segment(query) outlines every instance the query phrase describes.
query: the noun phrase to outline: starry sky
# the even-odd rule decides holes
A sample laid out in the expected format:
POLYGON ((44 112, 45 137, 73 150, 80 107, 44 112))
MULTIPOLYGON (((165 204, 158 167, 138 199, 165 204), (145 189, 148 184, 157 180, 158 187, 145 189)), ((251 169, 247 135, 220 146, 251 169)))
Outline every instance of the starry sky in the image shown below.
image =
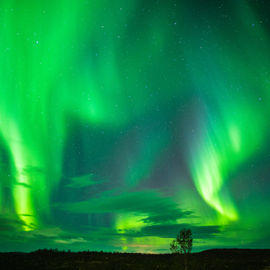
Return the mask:
POLYGON ((40 248, 57 248, 61 250, 84 250, 134 252, 169 252, 169 244, 182 228, 191 228, 194 238, 194 251, 212 248, 270 248, 270 180, 270 17, 270 2, 261 0, 182 0, 113 0, 69 0, 49 1, 6 0, 0 2, 0 239, 0 251, 30 251, 40 248))

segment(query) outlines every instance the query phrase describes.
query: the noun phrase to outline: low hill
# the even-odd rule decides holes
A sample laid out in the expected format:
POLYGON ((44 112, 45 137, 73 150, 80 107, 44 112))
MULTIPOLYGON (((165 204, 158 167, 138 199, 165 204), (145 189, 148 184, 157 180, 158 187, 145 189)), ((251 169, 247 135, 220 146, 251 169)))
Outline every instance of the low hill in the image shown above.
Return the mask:
MULTIPOLYGON (((0 269, 25 269, 29 270, 36 269, 43 270, 47 269, 76 270, 85 270, 89 269, 94 270, 121 270, 132 269, 136 270, 167 269, 184 269, 184 255, 168 254, 156 254, 120 253, 88 252, 62 252, 55 250, 40 250, 30 253, 0 253, 0 269)), ((270 250, 254 250, 232 249, 218 249, 214 250, 209 250, 189 255, 188 262, 188 270, 228 270, 232 269, 239 270, 270 270, 270 250)))

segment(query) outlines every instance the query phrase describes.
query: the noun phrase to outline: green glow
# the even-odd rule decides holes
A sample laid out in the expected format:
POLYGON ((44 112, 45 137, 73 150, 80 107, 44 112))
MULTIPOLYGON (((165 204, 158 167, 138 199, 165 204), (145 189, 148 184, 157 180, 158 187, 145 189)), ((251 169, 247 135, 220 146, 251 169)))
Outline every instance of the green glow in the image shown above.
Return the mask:
POLYGON ((229 134, 230 140, 232 144, 232 146, 235 152, 239 152, 241 149, 241 134, 240 136, 238 128, 232 125, 232 126, 229 127, 229 134))
POLYGON ((6 23, 0 28, 1 44, 1 75, 0 128, 3 137, 10 151, 13 161, 13 169, 12 173, 17 180, 12 189, 16 214, 25 222, 25 229, 33 229, 39 222, 39 217, 49 213, 49 201, 51 189, 58 181, 61 159, 61 142, 64 135, 63 123, 59 121, 62 117, 60 108, 54 107, 54 103, 61 106, 61 100, 54 99, 55 92, 52 88, 61 77, 60 73, 63 65, 70 64, 71 48, 64 48, 75 36, 74 24, 76 24, 79 8, 75 1, 69 3, 75 13, 71 13, 65 8, 65 2, 61 1, 53 9, 51 3, 44 4, 24 1, 6 1, 1 4, 1 13, 6 23), (37 168, 46 174, 31 176, 32 171, 37 168), (62 9, 62 18, 56 14, 62 9), (50 116, 54 114, 53 123, 50 116), (54 138, 50 138, 51 134, 54 134, 54 138), (70 24, 65 24, 67 19, 70 24), (57 23, 58 27, 54 28, 57 23))
MULTIPOLYGON (((238 230, 246 245, 267 239, 269 232, 258 232, 254 235, 247 233, 259 224, 270 225, 269 217, 265 215, 269 202, 265 193, 268 189, 270 88, 270 54, 269 23, 260 4, 242 0, 236 1, 230 0, 219 6, 213 4, 203 8, 195 1, 123 1, 92 0, 88 1, 68 0, 46 1, 5 0, 0 3, 0 219, 9 220, 10 235, 22 234, 26 242, 33 243, 35 237, 44 236, 49 246, 56 243, 92 244, 93 249, 106 248, 114 250, 156 252, 169 247, 171 229, 186 224, 196 227, 219 226, 219 230, 205 236, 210 247, 239 245, 237 241, 222 243, 222 238, 233 238, 238 230), (95 246, 91 239, 101 239, 100 247, 95 246), (88 228, 84 238, 80 233, 88 228), (69 240, 61 239, 67 235, 71 236, 69 240)), ((204 239, 197 239, 198 247, 206 246, 204 239)))
MULTIPOLYGON (((222 153, 223 152, 219 153, 216 149, 218 149, 211 139, 210 135, 207 133, 207 129, 204 129, 205 134, 202 139, 203 143, 199 141, 199 149, 195 150, 192 157, 193 175, 195 182, 198 191, 208 204, 209 204, 219 212, 223 216, 231 220, 235 220, 238 216, 235 208, 230 198, 227 195, 224 199, 220 196, 224 183, 224 177, 226 177, 226 172, 224 166, 226 166, 226 159, 223 158, 222 153)), ((222 143, 226 144, 226 140, 222 143)))
POLYGON ((115 226, 117 230, 123 233, 131 229, 139 231, 145 224, 142 220, 143 219, 147 217, 148 216, 143 215, 129 214, 121 214, 116 217, 116 222, 115 220, 116 225, 115 226))

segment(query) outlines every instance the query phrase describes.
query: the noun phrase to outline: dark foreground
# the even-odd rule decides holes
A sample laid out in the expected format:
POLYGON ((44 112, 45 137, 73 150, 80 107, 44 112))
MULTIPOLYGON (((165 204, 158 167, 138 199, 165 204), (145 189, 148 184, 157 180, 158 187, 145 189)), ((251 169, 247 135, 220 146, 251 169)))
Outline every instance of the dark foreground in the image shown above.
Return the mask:
MULTIPOLYGON (((146 270, 157 269, 184 269, 184 260, 183 255, 162 254, 158 255, 112 253, 94 252, 81 252, 77 253, 69 252, 61 252, 53 250, 41 250, 30 253, 0 253, 0 269, 40 269, 83 270, 90 269, 107 270, 111 269, 118 270, 130 269, 139 270, 148 269, 146 270)), ((232 269, 239 270, 270 270, 270 250, 252 250, 228 249, 226 250, 210 250, 189 255, 188 262, 188 270, 228 270, 232 269)))

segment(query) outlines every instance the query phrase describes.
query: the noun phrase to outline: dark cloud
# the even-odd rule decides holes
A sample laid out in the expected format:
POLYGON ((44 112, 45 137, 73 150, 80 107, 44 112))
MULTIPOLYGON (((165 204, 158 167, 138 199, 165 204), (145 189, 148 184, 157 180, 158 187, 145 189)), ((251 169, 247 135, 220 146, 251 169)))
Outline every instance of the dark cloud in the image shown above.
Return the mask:
POLYGON ((140 219, 145 223, 155 223, 153 224, 165 223, 177 220, 178 219, 189 217, 194 214, 193 213, 192 211, 178 211, 181 209, 169 209, 167 213, 163 213, 158 215, 151 215, 146 218, 140 219))
POLYGON ((208 239, 214 237, 216 237, 221 231, 221 227, 219 226, 196 226, 188 224, 169 224, 165 225, 161 224, 159 225, 155 225, 147 226, 143 227, 140 231, 129 230, 124 233, 126 236, 133 237, 144 237, 151 236, 165 238, 175 238, 179 232, 181 230, 184 228, 188 228, 192 231, 194 239, 208 239))
POLYGON ((155 191, 151 190, 145 190, 147 191, 130 192, 126 192, 119 195, 109 196, 103 196, 85 201, 70 203, 64 203, 55 205, 57 208, 66 211, 76 213, 83 213, 87 214, 94 213, 136 213, 148 215, 148 217, 142 219, 143 222, 148 223, 152 223, 156 224, 160 223, 177 221, 175 220, 186 217, 191 215, 193 213, 190 211, 183 211, 179 208, 178 204, 171 199, 172 198, 162 196, 161 194, 155 191))
POLYGON ((22 226, 26 224, 21 220, 17 219, 16 217, 10 216, 0 215, 0 232, 2 233, 6 231, 12 232, 15 231, 21 230, 22 226))
POLYGON ((31 188, 31 186, 29 184, 21 182, 16 182, 15 185, 19 185, 24 187, 27 188, 31 188))

